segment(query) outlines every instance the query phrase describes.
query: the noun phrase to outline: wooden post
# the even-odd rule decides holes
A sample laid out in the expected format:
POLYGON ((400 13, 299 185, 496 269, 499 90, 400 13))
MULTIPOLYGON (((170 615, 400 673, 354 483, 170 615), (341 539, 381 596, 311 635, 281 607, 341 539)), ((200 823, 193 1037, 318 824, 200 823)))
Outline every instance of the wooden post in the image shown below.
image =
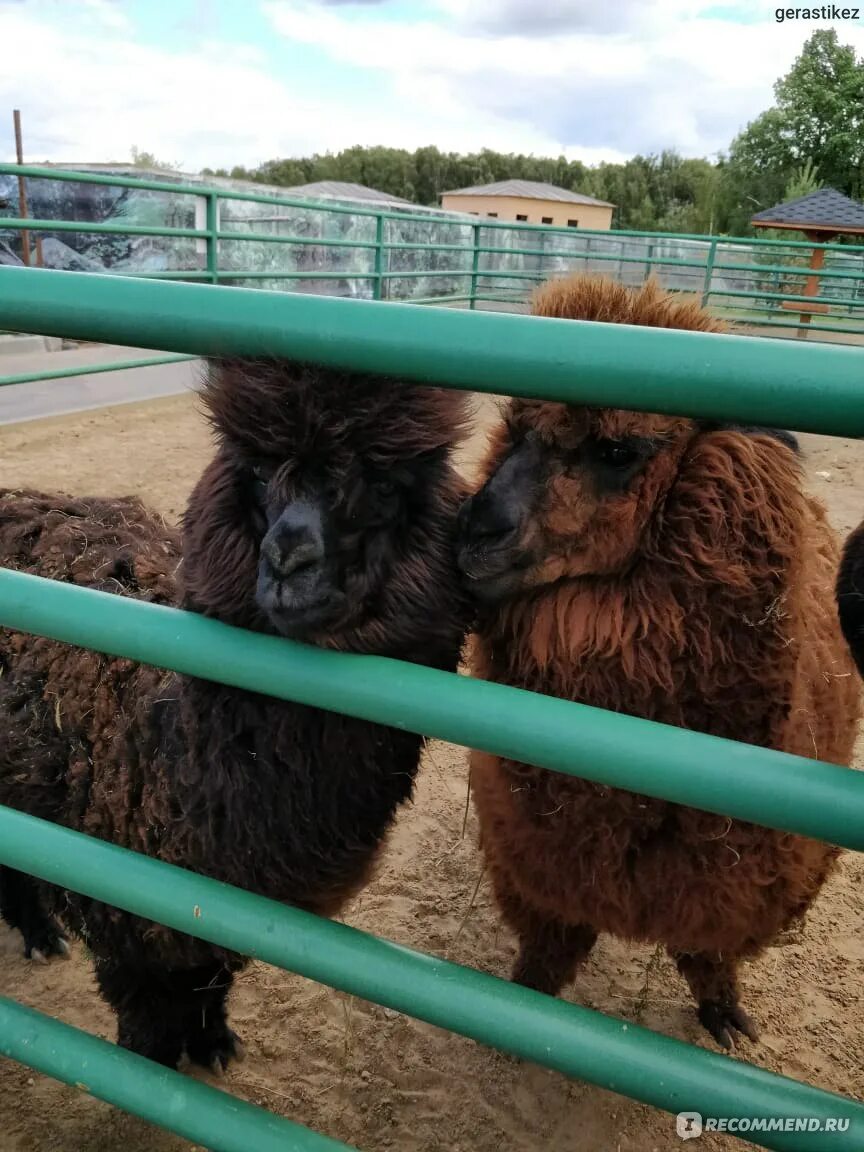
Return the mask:
MULTIPOLYGON (((23 166, 23 148, 20 111, 16 108, 13 112, 13 118, 17 163, 23 166)), ((26 194, 26 182, 24 176, 18 176, 19 198, 19 216, 23 219, 27 217, 28 213, 26 194)), ((24 265, 29 266, 31 262, 30 254, 29 231, 21 230, 22 258, 24 265)))
MULTIPOLYGON (((812 273, 808 277, 802 294, 806 296, 818 296, 821 278, 819 274, 824 265, 825 253, 824 247, 813 247, 809 267, 812 273)), ((796 334, 798 339, 808 339, 808 329, 812 319, 812 310, 799 314, 800 326, 796 334)), ((824 241, 820 233, 804 232, 807 237, 815 242, 824 241)))

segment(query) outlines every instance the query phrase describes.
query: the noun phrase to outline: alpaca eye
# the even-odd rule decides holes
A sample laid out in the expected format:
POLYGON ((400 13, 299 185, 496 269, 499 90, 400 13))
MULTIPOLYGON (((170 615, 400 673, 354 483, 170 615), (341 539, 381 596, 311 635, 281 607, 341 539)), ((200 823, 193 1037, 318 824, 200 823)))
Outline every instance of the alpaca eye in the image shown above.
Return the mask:
POLYGON ((639 458, 638 451, 624 443, 608 440, 604 441, 600 440, 597 445, 599 458, 602 463, 614 468, 625 468, 635 463, 639 458))
POLYGON ((377 496, 386 499, 392 497, 396 492, 396 486, 392 481, 385 479, 381 479, 374 482, 374 489, 377 496))
POLYGON ((268 499, 269 484, 273 474, 273 470, 265 464, 256 464, 249 467, 249 475, 252 482, 251 486, 253 498, 262 508, 267 505, 268 499))

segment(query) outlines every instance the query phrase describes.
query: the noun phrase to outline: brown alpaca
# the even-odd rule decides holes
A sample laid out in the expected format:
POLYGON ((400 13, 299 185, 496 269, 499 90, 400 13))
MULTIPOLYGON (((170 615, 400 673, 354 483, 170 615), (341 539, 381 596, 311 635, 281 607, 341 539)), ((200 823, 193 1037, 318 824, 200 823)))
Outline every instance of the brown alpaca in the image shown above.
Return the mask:
MULTIPOLYGON (((476 676, 665 723, 847 765, 857 725, 859 687, 839 629, 831 591, 839 552, 821 505, 803 492, 793 437, 763 429, 710 426, 670 416, 513 399, 489 449, 484 485, 462 511, 459 562, 481 605, 473 662, 476 676)), ((503 915, 520 937, 514 980, 554 995, 572 978, 602 930, 624 938, 665 944, 697 1000, 700 1021, 727 1048, 736 1030, 756 1040, 755 1026, 739 1004, 737 973, 741 958, 755 956, 808 907, 832 869, 839 850, 816 841, 474 752, 471 775, 484 850, 503 915)), ((675 299, 651 283, 635 292, 605 280, 577 278, 545 285, 535 297, 534 314, 706 331, 723 328, 696 304, 675 299)))

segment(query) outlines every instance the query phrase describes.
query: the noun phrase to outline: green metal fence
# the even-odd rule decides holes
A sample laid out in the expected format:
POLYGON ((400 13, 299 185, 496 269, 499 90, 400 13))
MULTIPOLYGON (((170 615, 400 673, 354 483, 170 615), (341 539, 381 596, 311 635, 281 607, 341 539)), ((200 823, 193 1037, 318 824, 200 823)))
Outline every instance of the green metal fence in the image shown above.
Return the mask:
POLYGON ((155 212, 163 221, 142 223, 120 217, 94 222, 78 219, 25 219, 0 213, 0 233, 65 234, 163 238, 184 249, 183 267, 123 270, 127 274, 196 282, 280 286, 297 291, 338 282, 374 299, 398 299, 455 306, 522 305, 534 284, 567 272, 601 271, 632 285, 655 273, 668 289, 693 292, 718 314, 755 330, 864 338, 864 246, 819 244, 826 257, 815 281, 809 265, 813 242, 547 227, 467 216, 389 211, 161 180, 0 164, 0 177, 22 174, 31 182, 128 189, 162 195, 155 212), (344 253, 348 267, 291 267, 290 253, 305 250, 323 266, 325 253, 344 253), (311 215, 306 234, 292 215, 241 216, 242 205, 278 207, 311 215), (282 246, 282 265, 254 269, 253 254, 259 246, 282 246), (420 242, 405 237, 422 228, 428 237, 420 242), (164 223, 176 217, 192 221, 192 227, 164 223), (410 257, 426 266, 403 267, 410 257))
MULTIPOLYGON (((184 353, 288 356, 462 388, 685 413, 864 437, 864 351, 840 346, 805 346, 692 333, 408 307, 221 288, 0 267, 0 317, 6 328, 142 344, 184 353)), ((392 660, 319 650, 163 607, 0 569, 0 625, 476 747, 593 780, 864 849, 864 774, 392 660)), ((765 1147, 800 1152, 862 1149, 864 1105, 644 1029, 397 946, 6 809, 0 809, 0 862, 518 1055, 667 1110, 757 1120, 747 1138, 765 1147), (841 1122, 815 1139, 807 1123, 830 1117, 841 1122)), ((0 999, 0 1051, 221 1152, 338 1148, 337 1144, 19 1006, 0 999)))

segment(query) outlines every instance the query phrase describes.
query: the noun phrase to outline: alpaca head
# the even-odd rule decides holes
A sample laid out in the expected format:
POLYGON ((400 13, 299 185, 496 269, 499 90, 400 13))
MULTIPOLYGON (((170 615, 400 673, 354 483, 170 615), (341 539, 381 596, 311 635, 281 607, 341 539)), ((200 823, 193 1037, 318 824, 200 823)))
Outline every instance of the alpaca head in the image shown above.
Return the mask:
MULTIPOLYGON (((628 570, 646 543, 649 526, 680 473, 683 459, 698 437, 713 432, 707 425, 672 416, 516 399, 511 401, 490 453, 486 483, 461 510, 459 526, 459 562, 470 588, 479 598, 495 600, 524 590, 578 577, 606 576, 628 570)), ((546 285, 535 298, 534 312, 541 315, 709 331, 722 329, 722 325, 693 303, 680 302, 651 283, 636 291, 604 279, 579 277, 546 285)), ((770 433, 792 447, 795 443, 788 433, 770 433)), ((739 434, 766 433, 766 429, 738 428, 739 434)))
POLYGON ((633 559, 655 507, 672 484, 679 460, 696 431, 691 421, 624 411, 581 408, 541 402, 513 401, 503 430, 499 433, 493 473, 478 493, 462 507, 459 525, 459 562, 474 593, 483 599, 496 599, 517 591, 579 576, 606 575, 625 569, 633 559))
POLYGON ((356 626, 372 613, 394 568, 415 553, 441 546, 435 514, 453 485, 449 454, 461 431, 465 402, 459 394, 289 362, 240 360, 212 363, 202 396, 217 436, 218 450, 192 496, 184 521, 184 584, 188 601, 200 611, 246 626, 263 627, 294 638, 321 641, 356 626))

